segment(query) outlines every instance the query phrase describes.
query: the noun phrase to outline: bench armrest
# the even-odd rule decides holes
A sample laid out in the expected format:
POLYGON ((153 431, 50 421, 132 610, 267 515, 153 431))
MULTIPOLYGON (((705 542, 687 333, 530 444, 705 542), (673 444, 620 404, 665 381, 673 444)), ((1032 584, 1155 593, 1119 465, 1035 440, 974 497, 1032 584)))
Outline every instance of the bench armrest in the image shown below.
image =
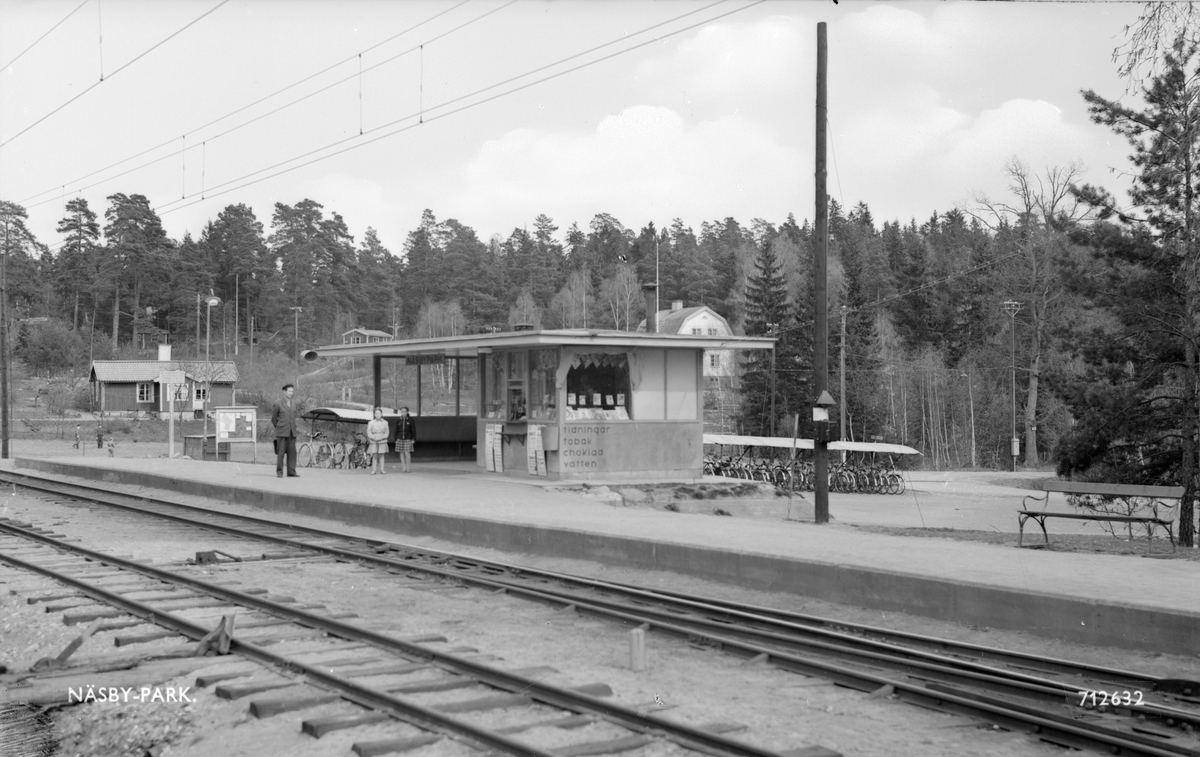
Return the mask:
POLYGON ((1042 510, 1044 510, 1048 503, 1049 491, 1045 491, 1040 497, 1036 495, 1027 495, 1023 498, 1022 507, 1022 511, 1028 511, 1030 508, 1030 503, 1040 503, 1042 510))

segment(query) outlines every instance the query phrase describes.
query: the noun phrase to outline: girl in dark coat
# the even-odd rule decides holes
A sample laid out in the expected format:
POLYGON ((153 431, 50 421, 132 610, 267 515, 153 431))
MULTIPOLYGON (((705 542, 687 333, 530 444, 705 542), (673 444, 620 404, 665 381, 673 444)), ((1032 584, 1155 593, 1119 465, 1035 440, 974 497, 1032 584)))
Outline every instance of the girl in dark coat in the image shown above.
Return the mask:
POLYGON ((415 427, 407 406, 400 409, 401 414, 397 421, 395 442, 396 450, 400 457, 403 472, 407 473, 410 469, 411 456, 415 441, 415 427))

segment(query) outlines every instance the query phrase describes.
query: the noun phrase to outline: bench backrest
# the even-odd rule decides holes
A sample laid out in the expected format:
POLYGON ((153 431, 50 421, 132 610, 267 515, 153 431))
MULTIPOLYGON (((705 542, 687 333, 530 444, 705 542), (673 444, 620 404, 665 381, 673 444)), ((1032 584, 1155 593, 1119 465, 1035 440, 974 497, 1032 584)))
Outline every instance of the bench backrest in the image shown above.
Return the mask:
POLYGON ((1183 497, 1184 487, 1180 486, 1154 486, 1065 481, 1055 480, 1048 480, 1043 482, 1042 489, 1048 492, 1061 492, 1071 494, 1086 494, 1116 496, 1131 496, 1177 498, 1183 497))

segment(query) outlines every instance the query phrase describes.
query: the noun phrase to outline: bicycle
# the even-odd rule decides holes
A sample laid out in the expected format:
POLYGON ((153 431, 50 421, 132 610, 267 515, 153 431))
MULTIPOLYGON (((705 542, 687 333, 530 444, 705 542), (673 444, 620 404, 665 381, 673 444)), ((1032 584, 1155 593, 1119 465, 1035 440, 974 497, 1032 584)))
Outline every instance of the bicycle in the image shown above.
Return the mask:
POLYGON ((353 443, 346 455, 346 467, 351 469, 358 468, 366 468, 371 467, 371 457, 367 454, 368 442, 364 434, 356 433, 354 436, 353 443))
POLYGON ((333 446, 325 440, 325 434, 321 432, 310 433, 310 440, 301 444, 298 451, 298 464, 302 467, 314 467, 329 468, 333 462, 333 446))

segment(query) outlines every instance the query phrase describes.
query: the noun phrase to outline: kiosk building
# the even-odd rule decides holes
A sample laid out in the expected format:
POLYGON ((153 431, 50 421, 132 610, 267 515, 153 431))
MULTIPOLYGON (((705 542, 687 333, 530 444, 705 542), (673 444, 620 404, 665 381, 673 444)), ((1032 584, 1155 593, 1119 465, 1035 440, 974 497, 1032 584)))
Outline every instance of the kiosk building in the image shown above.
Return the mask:
MULTIPOLYGON (((563 480, 620 479, 699 479, 703 470, 703 358, 706 350, 774 349, 774 338, 707 335, 686 335, 569 329, 565 330, 534 330, 353 345, 331 345, 308 352, 306 357, 373 357, 375 404, 380 406, 382 360, 402 358, 417 367, 445 361, 477 360, 479 410, 472 423, 477 465, 482 469, 563 480)), ((418 417, 418 448, 422 436, 418 417)))

